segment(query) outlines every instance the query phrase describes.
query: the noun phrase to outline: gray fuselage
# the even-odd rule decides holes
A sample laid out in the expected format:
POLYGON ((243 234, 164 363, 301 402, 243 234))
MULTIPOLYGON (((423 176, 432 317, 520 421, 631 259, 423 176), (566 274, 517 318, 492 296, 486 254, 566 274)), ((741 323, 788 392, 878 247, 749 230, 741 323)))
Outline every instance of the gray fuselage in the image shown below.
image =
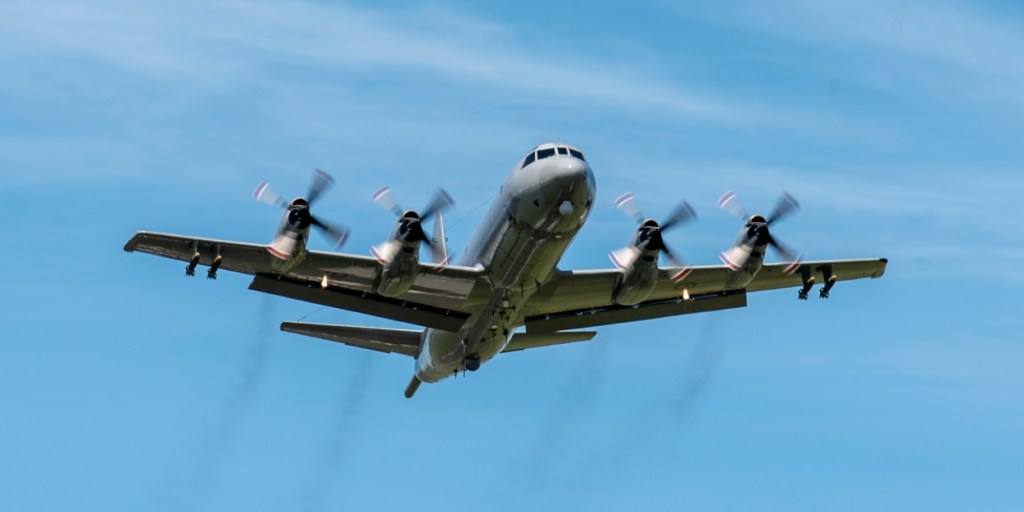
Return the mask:
MULTIPOLYGON (((458 332, 426 329, 420 353, 416 360, 416 377, 425 382, 435 382, 452 375, 465 368, 466 357, 476 357, 485 362, 504 349, 516 327, 522 324, 521 309, 526 302, 555 270, 557 262, 586 220, 595 196, 596 186, 592 170, 584 160, 570 155, 559 154, 518 166, 505 183, 483 222, 473 236, 458 264, 485 268, 490 281, 490 293, 486 300, 474 306, 472 315, 458 332)), ((546 144, 537 149, 555 146, 546 144)))

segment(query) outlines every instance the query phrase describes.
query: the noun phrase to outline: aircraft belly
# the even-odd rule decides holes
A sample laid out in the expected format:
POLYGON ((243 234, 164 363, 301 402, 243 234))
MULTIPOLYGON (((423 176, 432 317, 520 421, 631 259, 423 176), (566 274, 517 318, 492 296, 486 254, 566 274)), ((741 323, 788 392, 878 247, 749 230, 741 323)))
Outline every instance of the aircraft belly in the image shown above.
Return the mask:
POLYGON ((535 232, 524 226, 506 222, 492 233, 499 236, 490 237, 494 244, 493 255, 489 269, 494 287, 490 302, 472 316, 460 332, 430 331, 426 338, 426 345, 417 364, 417 377, 424 382, 435 382, 454 375, 460 370, 468 353, 476 354, 485 363, 504 349, 523 316, 517 313, 537 289, 552 273, 561 255, 571 241, 575 232, 556 237, 535 232), (464 338, 468 344, 463 347, 464 338))
POLYGON ((522 321, 522 309, 528 300, 553 273, 560 258, 585 221, 593 200, 594 190, 592 174, 587 167, 583 173, 576 163, 565 169, 548 170, 539 175, 526 172, 514 173, 489 211, 485 222, 471 240, 460 263, 467 266, 483 265, 489 275, 490 293, 458 332, 429 330, 425 338, 424 345, 416 364, 416 377, 425 382, 435 382, 454 375, 464 368, 466 356, 478 356, 481 362, 486 362, 504 349, 516 328, 522 321))

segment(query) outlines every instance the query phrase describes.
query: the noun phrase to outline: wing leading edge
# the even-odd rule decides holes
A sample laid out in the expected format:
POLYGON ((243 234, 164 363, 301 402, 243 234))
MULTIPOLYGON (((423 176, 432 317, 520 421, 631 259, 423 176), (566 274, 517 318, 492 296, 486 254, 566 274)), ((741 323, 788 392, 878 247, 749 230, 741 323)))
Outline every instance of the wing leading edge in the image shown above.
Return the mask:
POLYGON ((656 287, 645 301, 635 306, 620 306, 612 301, 613 291, 621 274, 620 270, 567 271, 558 273, 540 288, 524 309, 524 319, 529 332, 541 332, 588 327, 724 309, 745 307, 747 292, 804 286, 812 276, 818 284, 827 284, 833 276, 833 282, 857 279, 881 277, 885 271, 888 259, 877 259, 804 262, 795 272, 787 273, 788 264, 766 264, 754 279, 745 289, 731 290, 726 287, 732 271, 726 266, 693 267, 683 280, 675 282, 671 279, 681 269, 675 268, 659 269, 656 287))
POLYGON ((465 312, 478 285, 486 284, 484 273, 476 268, 420 263, 421 268, 408 292, 395 299, 372 294, 372 286, 382 267, 374 258, 347 254, 308 251, 297 265, 282 274, 275 269, 275 260, 263 245, 149 232, 137 232, 124 246, 125 251, 146 253, 195 264, 209 266, 255 276, 250 289, 430 327, 455 331, 468 316, 465 312))

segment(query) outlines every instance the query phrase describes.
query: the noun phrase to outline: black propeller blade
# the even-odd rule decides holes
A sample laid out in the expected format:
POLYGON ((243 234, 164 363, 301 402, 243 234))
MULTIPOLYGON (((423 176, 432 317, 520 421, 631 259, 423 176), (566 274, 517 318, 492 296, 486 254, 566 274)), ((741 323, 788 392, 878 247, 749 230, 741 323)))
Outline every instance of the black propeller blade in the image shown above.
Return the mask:
POLYGON ((784 191, 772 212, 767 219, 767 224, 771 224, 787 217, 794 212, 799 209, 799 204, 794 197, 784 191))
POLYGON ((315 169, 306 198, 309 205, 314 204, 320 196, 334 184, 334 178, 322 170, 320 169, 315 169))

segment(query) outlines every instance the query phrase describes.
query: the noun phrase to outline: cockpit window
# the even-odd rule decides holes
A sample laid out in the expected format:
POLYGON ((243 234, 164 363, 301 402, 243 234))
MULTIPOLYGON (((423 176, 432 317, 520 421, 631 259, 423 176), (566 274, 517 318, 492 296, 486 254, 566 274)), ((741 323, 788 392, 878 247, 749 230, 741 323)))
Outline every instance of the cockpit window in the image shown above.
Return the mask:
POLYGON ((569 152, 572 156, 584 161, 585 161, 585 159, 583 155, 580 151, 573 149, 569 148, 569 152))
POLYGON ((522 167, 525 167, 534 162, 536 158, 536 154, 535 153, 531 153, 526 156, 526 157, 522 167))
POLYGON ((557 149, 557 153, 561 155, 568 155, 568 149, 565 147, 558 147, 557 149))
POLYGON ((555 155, 555 148, 549 148, 547 149, 542 149, 537 151, 537 158, 538 160, 550 157, 555 155))

